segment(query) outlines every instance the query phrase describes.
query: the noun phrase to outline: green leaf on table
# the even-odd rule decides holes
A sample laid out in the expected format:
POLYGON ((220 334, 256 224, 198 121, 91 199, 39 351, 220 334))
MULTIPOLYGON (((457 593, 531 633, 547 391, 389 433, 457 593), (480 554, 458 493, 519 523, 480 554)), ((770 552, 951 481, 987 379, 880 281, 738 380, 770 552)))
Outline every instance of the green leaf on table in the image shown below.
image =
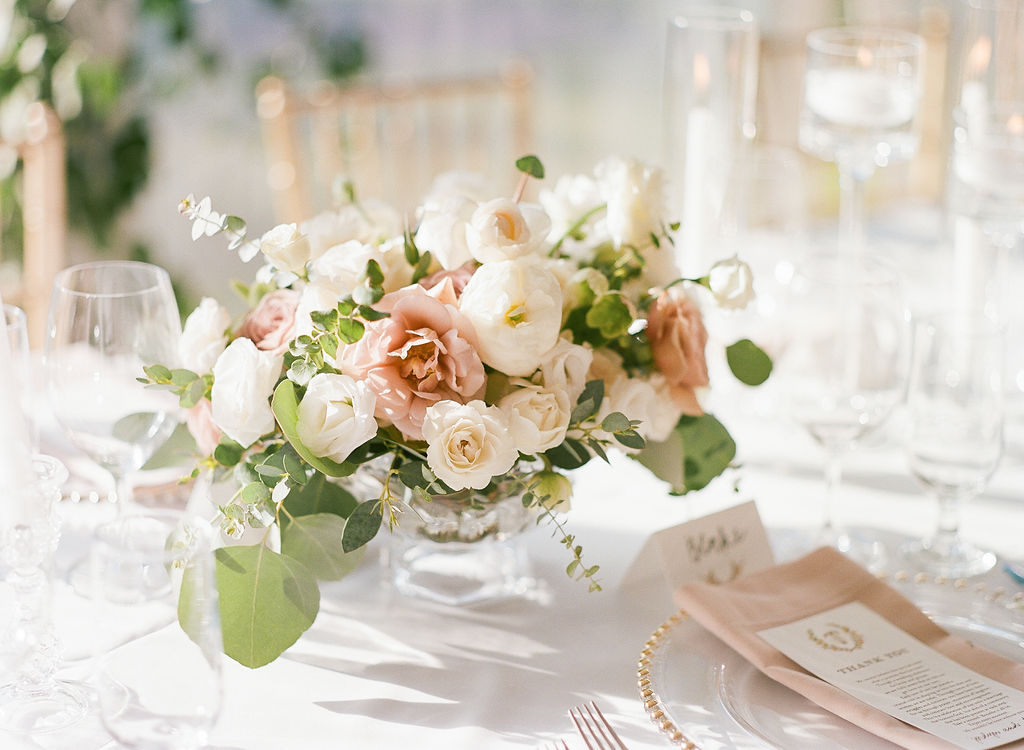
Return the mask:
POLYGON ((544 179, 545 171, 542 163, 538 157, 534 155, 526 155, 516 160, 515 165, 517 170, 537 179, 544 179))
POLYGON ((272 410, 282 431, 290 444, 303 459, 315 469, 329 476, 336 477, 348 476, 355 470, 356 466, 348 463, 339 463, 327 458, 318 457, 302 443, 297 433, 298 411, 298 400, 294 384, 288 380, 284 380, 279 384, 274 393, 272 401, 272 410))
POLYGON ((346 524, 345 519, 329 512, 295 517, 282 532, 281 543, 282 553, 302 563, 320 580, 339 580, 352 572, 363 558, 365 551, 365 545, 346 553, 342 547, 342 539, 346 524))
MULTIPOLYGON (((320 595, 315 577, 306 567, 296 560, 274 552, 261 545, 224 547, 216 550, 216 568, 224 652, 244 666, 255 668, 271 662, 293 644, 313 623, 319 610, 320 595)), ((183 622, 189 622, 191 618, 178 615, 183 622)))
POLYGON ((681 494, 701 489, 728 468, 735 456, 736 445, 728 431, 713 415, 705 414, 699 417, 683 416, 666 441, 658 443, 648 441, 645 449, 634 457, 660 479, 670 484, 673 492, 681 494))
POLYGON ((736 378, 746 385, 756 386, 765 382, 771 374, 773 366, 771 359, 767 354, 749 339, 742 339, 727 347, 726 352, 728 365, 736 378))
POLYGON ((351 552, 368 543, 379 531, 382 521, 382 514, 380 504, 375 500, 369 500, 358 505, 347 520, 342 538, 342 545, 345 552, 351 552))
POLYGON ((614 292, 601 295, 588 310, 585 319, 588 326, 598 330, 603 337, 610 340, 626 334, 633 321, 632 315, 621 294, 614 292))
MULTIPOLYGON (((344 488, 328 480, 326 476, 318 472, 303 486, 294 488, 284 502, 284 508, 292 517, 329 513, 344 518, 348 518, 359 504, 355 497, 344 488)), ((287 516, 283 516, 283 525, 288 525, 287 516)))

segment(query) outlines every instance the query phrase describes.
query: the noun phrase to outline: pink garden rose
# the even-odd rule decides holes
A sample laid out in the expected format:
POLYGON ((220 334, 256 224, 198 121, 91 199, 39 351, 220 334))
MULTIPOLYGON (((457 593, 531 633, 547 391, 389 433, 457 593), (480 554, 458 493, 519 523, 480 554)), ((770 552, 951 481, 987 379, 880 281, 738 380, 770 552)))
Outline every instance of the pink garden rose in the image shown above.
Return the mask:
POLYGON ((460 296, 463 290, 475 271, 478 265, 475 261, 469 261, 451 270, 441 269, 423 278, 419 282, 425 289, 430 290, 449 279, 456 297, 460 296))
POLYGON ((646 331, 655 364, 667 380, 673 400, 687 414, 696 416, 704 413, 696 396, 696 389, 710 384, 705 356, 705 348, 708 336, 699 307, 681 287, 673 287, 662 292, 650 307, 646 331))
POLYGON ((254 309, 248 313, 236 335, 252 340, 258 349, 276 354, 284 353, 295 334, 296 309, 298 304, 299 296, 297 292, 287 289, 281 289, 266 294, 254 309))
POLYGON ((212 421, 212 404, 209 399, 203 398, 197 404, 187 411, 186 418, 186 424, 189 431, 196 442, 199 452, 205 456, 211 455, 221 440, 222 434, 220 430, 212 421))
POLYGON ((422 426, 427 408, 439 401, 450 400, 461 404, 482 397, 486 382, 483 365, 477 352, 475 331, 469 321, 453 306, 438 299, 419 285, 413 285, 385 295, 375 307, 391 314, 388 318, 368 323, 361 340, 338 351, 338 364, 343 373, 365 381, 376 395, 376 418, 394 423, 408 440, 423 440, 422 426))

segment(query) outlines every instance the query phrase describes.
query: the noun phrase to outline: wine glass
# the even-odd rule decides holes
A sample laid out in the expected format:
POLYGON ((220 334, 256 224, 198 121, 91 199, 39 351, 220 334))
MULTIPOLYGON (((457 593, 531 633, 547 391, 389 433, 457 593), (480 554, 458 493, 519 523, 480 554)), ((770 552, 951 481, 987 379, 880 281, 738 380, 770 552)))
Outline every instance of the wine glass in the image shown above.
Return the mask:
POLYGON ((912 473, 937 498, 939 511, 937 529, 927 540, 907 546, 901 551, 909 561, 930 574, 962 578, 983 573, 995 566, 996 556, 963 540, 958 533, 963 506, 982 491, 1000 461, 1003 445, 1003 372, 1004 338, 1001 328, 991 319, 975 313, 947 314, 922 319, 916 327, 914 354, 908 393, 909 433, 906 452, 912 473))
POLYGON ((807 38, 807 55, 799 129, 799 143, 803 150, 823 160, 835 162, 839 173, 840 193, 840 249, 857 253, 863 246, 864 224, 864 186, 877 166, 885 166, 891 162, 909 159, 916 150, 918 140, 914 127, 920 95, 920 61, 924 41, 915 34, 895 30, 858 27, 840 27, 812 31, 807 38))
POLYGON ((45 366, 49 397, 54 416, 72 443, 113 476, 117 505, 122 509, 130 502, 131 488, 125 476, 139 468, 169 436, 177 423, 175 400, 166 392, 145 388, 135 379, 143 376, 143 366, 157 363, 172 366, 177 356, 180 321, 168 274, 159 267, 139 262, 103 261, 74 266, 59 273, 54 282, 45 341, 45 366))
POLYGON ((908 319, 900 278, 891 264, 872 255, 854 256, 844 253, 822 253, 809 256, 798 262, 786 296, 788 339, 777 363, 777 375, 790 416, 823 448, 826 456, 826 503, 820 541, 874 563, 882 550, 875 541, 853 539, 836 519, 844 455, 866 435, 880 427, 903 399, 907 377, 908 319))
POLYGON ((97 637, 94 682, 101 721, 112 736, 125 746, 147 750, 193 750, 205 746, 222 706, 222 645, 215 574, 209 524, 166 511, 126 512, 119 520, 98 526, 91 549, 92 592, 102 636, 97 637))
POLYGON ((27 316, 24 310, 14 305, 4 304, 2 308, 19 399, 21 403, 32 452, 37 452, 39 446, 38 425, 32 410, 33 402, 33 392, 31 372, 31 357, 28 340, 27 316))

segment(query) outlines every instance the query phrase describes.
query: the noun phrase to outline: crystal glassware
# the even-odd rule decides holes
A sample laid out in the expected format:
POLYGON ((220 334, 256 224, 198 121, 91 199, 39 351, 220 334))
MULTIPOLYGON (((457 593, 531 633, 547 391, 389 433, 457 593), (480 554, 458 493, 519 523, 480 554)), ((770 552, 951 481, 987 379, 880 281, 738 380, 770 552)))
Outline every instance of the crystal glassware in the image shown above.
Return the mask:
POLYGON ((209 523, 187 520, 177 513, 152 511, 141 513, 130 511, 113 522, 97 527, 91 550, 92 593, 102 632, 110 638, 97 637, 94 684, 103 725, 121 745, 147 750, 193 750, 205 746, 222 706, 222 645, 215 574, 209 523), (117 634, 133 633, 127 640, 117 634))
POLYGON ((19 399, 24 415, 32 451, 37 452, 39 447, 38 440, 38 425, 33 412, 34 403, 31 361, 26 314, 24 310, 13 305, 6 304, 2 307, 19 399))
POLYGON ((904 31, 858 27, 839 27, 814 31, 807 36, 807 53, 799 131, 800 147, 808 153, 837 165, 840 183, 840 249, 856 253, 863 248, 864 226, 864 191, 866 182, 878 167, 910 158, 917 149, 917 139, 914 128, 920 95, 920 62, 924 43, 919 36, 904 31))
POLYGON ((871 540, 853 540, 837 517, 843 458, 863 437, 881 426, 903 399, 907 379, 908 317, 900 277, 889 263, 872 255, 854 256, 844 253, 825 253, 809 256, 798 262, 785 299, 787 338, 777 362, 776 376, 790 417, 805 428, 826 454, 826 499, 821 541, 872 562, 882 550, 871 540))
POLYGON ((72 443, 113 476, 117 501, 122 509, 131 499, 127 473, 139 469, 172 432, 176 424, 176 403, 169 393, 144 388, 136 379, 143 376, 143 366, 159 363, 172 367, 177 358, 180 319, 167 272, 156 266, 137 262, 105 261, 76 265, 61 272, 55 280, 49 313, 45 346, 45 365, 49 399, 55 417, 72 443))
POLYGON ((917 568, 934 575, 962 577, 984 573, 996 564, 996 556, 963 540, 958 532, 964 505, 983 490, 998 465, 1002 453, 1004 409, 1003 375, 1004 337, 1001 328, 992 320, 977 313, 950 313, 922 319, 915 328, 915 348, 908 394, 909 432, 906 449, 911 472, 939 501, 937 530, 926 540, 903 548, 903 556, 917 568))

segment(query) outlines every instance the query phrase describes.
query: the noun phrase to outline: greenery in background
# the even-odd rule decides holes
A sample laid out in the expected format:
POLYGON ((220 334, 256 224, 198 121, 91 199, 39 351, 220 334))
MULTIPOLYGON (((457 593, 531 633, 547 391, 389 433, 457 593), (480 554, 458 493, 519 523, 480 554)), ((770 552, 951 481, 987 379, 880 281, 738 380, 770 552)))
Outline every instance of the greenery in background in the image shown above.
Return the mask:
MULTIPOLYGON (((144 239, 117 237, 117 221, 144 188, 150 176, 151 140, 145 97, 137 93, 147 87, 146 77, 151 74, 138 39, 145 36, 132 34, 126 48, 116 58, 93 53, 89 40, 76 29, 76 0, 14 0, 6 10, 0 10, 0 140, 15 147, 22 138, 17 126, 25 107, 36 100, 48 103, 62 120, 67 142, 68 219, 71 231, 83 237, 98 252, 144 260, 151 256, 144 239)), ((170 48, 189 52, 200 74, 215 75, 221 68, 219 53, 204 46, 196 33, 196 4, 190 0, 137 0, 137 21, 156 24, 170 48)), ((364 63, 362 39, 328 34, 321 26, 307 23, 299 29, 316 60, 317 74, 337 80, 355 73, 364 63)), ((0 150, 0 241, 4 259, 20 259, 22 250, 21 193, 20 167, 10 147, 0 150)), ((256 0, 277 9, 296 27, 303 15, 296 0, 256 0)), ((269 62, 256 66, 248 83, 276 70, 269 62)), ((94 2, 80 8, 78 13, 100 13, 103 3, 94 2)))

